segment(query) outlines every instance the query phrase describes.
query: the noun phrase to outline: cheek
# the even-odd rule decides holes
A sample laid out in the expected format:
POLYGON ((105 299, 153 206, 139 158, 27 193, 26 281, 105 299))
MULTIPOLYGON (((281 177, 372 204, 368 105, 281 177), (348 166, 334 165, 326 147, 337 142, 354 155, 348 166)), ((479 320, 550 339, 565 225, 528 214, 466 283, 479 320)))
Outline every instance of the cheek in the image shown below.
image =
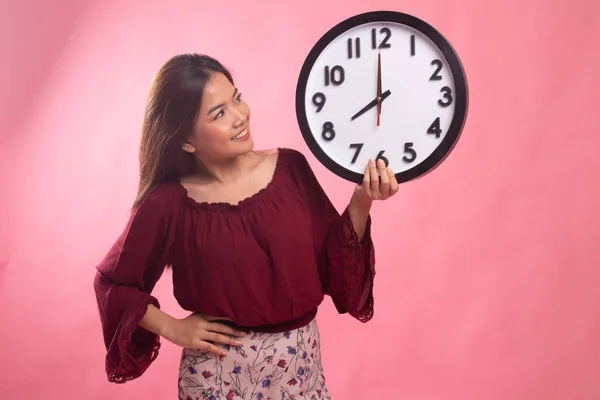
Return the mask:
POLYGON ((229 142, 231 135, 231 129, 229 124, 219 124, 214 127, 212 133, 211 131, 210 140, 211 142, 218 146, 222 145, 225 142, 229 142))
POLYGON ((208 149, 217 146, 225 141, 229 141, 230 137, 230 129, 223 123, 219 123, 215 122, 215 123, 208 124, 201 126, 195 135, 195 143, 198 150, 208 149))

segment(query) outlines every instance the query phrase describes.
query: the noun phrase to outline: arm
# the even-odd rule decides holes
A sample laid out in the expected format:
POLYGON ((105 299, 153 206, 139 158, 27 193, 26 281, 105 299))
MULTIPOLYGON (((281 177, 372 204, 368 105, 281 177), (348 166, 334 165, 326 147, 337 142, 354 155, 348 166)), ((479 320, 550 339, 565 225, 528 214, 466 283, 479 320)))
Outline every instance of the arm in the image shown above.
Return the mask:
POLYGON ((147 310, 143 317, 140 321, 139 326, 155 334, 168 339, 170 337, 169 333, 169 329, 177 319, 171 316, 158 308, 152 304, 147 305, 147 310))
POLYGON ((370 211, 372 203, 372 200, 368 199, 364 199, 360 194, 358 187, 354 193, 348 206, 348 212, 354 229, 357 235, 359 240, 362 240, 366 232, 368 219, 369 219, 370 211))
POLYGON ((228 354, 217 343, 235 346, 241 345, 233 336, 243 337, 245 333, 212 321, 211 317, 194 314, 182 319, 177 319, 162 311, 158 301, 151 293, 168 262, 170 249, 174 236, 174 209, 178 203, 165 187, 154 191, 134 210, 125 229, 97 268, 94 284, 106 349, 106 372, 110 382, 123 383, 141 376, 158 355, 161 337, 179 346, 215 352, 222 355, 228 354))
POLYGON ((155 318, 149 308, 157 309, 161 307, 158 301, 151 293, 166 266, 171 242, 173 237, 171 217, 174 205, 171 201, 168 191, 163 188, 159 190, 153 190, 143 202, 133 210, 127 225, 98 266, 94 281, 94 286, 106 350, 106 372, 110 382, 123 383, 138 377, 145 371, 157 356, 160 347, 159 332, 165 329, 166 313, 161 319, 155 318), (145 329, 141 324, 153 329, 145 329))
POLYGON ((372 161, 366 169, 362 185, 356 187, 349 204, 340 216, 314 175, 307 161, 301 153, 294 152, 297 184, 307 203, 313 230, 315 251, 324 292, 330 295, 339 313, 348 313, 361 322, 368 322, 373 317, 373 287, 375 272, 375 254, 371 234, 371 224, 370 211, 373 199, 388 198, 390 190, 397 191, 397 181, 384 179, 395 176, 383 166, 378 170, 372 161))
POLYGON ((297 151, 292 151, 290 155, 296 185, 307 206, 308 217, 311 221, 315 256, 324 293, 331 297, 339 313, 347 313, 360 320, 366 322, 372 314, 372 288, 374 273, 374 254, 370 234, 370 221, 368 204, 362 196, 356 195, 341 215, 335 208, 319 183, 305 157, 297 151))

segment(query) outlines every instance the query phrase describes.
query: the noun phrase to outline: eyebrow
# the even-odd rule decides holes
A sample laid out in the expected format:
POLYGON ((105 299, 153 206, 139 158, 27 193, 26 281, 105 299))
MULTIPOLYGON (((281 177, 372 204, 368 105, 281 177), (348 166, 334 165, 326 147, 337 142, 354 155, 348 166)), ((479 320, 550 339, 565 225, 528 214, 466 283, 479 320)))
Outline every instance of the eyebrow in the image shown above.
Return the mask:
MULTIPOLYGON (((220 104, 213 106, 207 113, 207 115, 209 115, 218 109, 224 106, 224 104, 220 104)), ((232 96, 232 98, 234 98, 238 92, 238 90, 236 87, 232 96)))

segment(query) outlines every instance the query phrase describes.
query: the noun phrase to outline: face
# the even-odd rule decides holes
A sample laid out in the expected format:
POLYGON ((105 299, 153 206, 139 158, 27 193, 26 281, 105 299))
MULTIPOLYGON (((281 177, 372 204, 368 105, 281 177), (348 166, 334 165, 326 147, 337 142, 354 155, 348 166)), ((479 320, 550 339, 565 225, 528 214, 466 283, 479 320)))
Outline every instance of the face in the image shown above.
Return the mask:
POLYGON ((195 154, 196 158, 205 162, 216 161, 231 158, 252 151, 253 143, 249 128, 250 109, 242 98, 240 93, 222 73, 215 73, 208 81, 205 87, 194 133, 183 146, 184 150, 195 154))

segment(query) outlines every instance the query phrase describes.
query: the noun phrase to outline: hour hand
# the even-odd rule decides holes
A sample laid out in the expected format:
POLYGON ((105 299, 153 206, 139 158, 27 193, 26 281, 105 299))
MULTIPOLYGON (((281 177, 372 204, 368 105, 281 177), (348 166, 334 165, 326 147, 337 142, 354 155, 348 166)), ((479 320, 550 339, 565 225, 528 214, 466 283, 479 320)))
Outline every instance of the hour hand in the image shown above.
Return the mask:
MULTIPOLYGON (((377 105, 378 103, 378 99, 376 98, 373 100, 351 117, 351 121, 355 119, 377 105)), ((381 102, 391 94, 390 90, 385 91, 387 92, 382 93, 380 101, 381 102)))

